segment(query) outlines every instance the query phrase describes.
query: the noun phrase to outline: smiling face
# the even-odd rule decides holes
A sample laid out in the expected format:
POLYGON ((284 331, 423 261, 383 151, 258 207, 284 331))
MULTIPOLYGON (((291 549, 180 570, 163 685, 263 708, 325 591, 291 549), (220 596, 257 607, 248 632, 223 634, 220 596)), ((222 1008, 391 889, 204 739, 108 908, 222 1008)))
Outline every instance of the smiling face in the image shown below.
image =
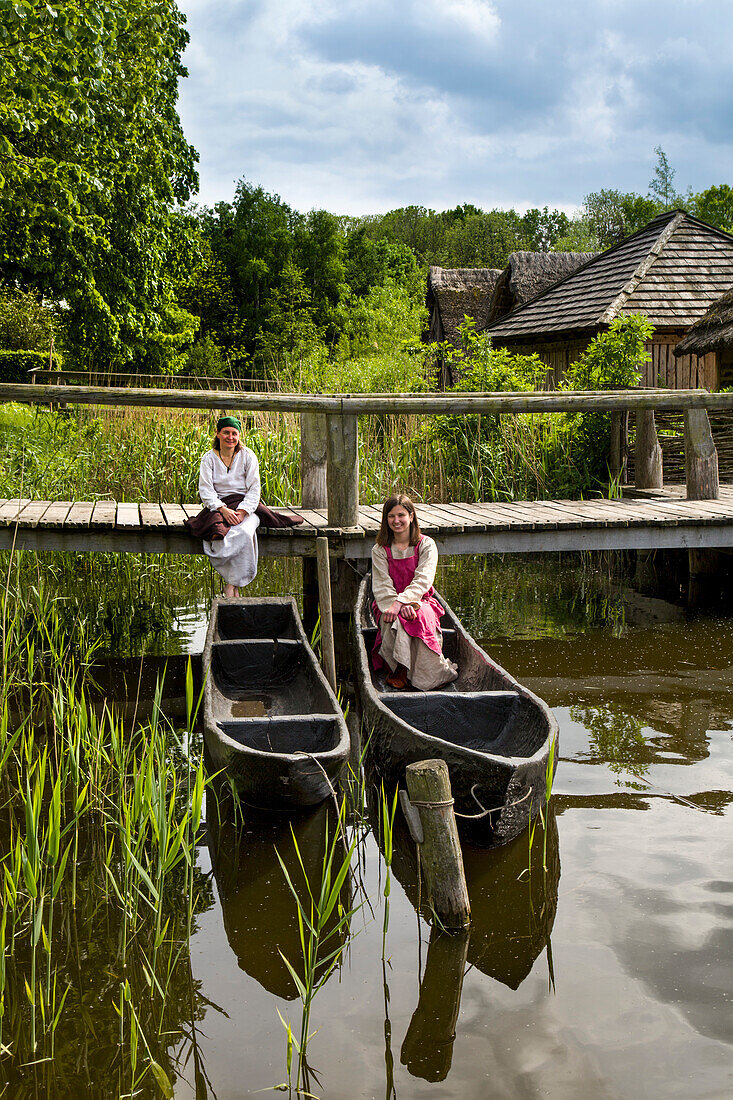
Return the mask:
POLYGON ((409 537, 412 515, 408 509, 403 505, 397 504, 387 513, 387 524, 398 542, 409 537))
POLYGON ((231 426, 223 426, 216 434, 221 450, 228 452, 235 449, 240 440, 240 434, 239 430, 231 426))

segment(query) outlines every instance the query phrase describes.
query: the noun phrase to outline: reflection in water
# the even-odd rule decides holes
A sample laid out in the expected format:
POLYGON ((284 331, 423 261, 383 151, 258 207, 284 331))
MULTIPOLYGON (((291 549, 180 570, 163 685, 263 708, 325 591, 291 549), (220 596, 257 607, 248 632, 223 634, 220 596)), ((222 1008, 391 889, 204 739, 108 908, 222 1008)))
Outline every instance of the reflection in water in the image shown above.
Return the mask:
MULTIPOLYGON (((212 863, 222 909, 226 935, 240 967, 264 988, 279 997, 289 1000, 298 997, 298 989, 282 956, 303 976, 303 958, 296 904, 278 859, 279 854, 295 887, 305 896, 309 886, 316 899, 321 891, 325 833, 332 837, 337 821, 327 803, 308 813, 291 816, 261 813, 247 809, 244 823, 236 823, 223 812, 226 806, 222 803, 222 821, 217 823, 215 812, 210 814, 209 828, 212 863)), ((324 940, 331 932, 337 938, 329 940, 327 954, 345 945, 349 934, 348 924, 336 931, 340 916, 337 905, 324 931, 324 940)), ((342 889, 341 903, 345 913, 350 909, 351 881, 348 875, 342 889)), ((322 976, 330 963, 323 960, 316 969, 316 980, 322 976)))
MULTIPOLYGON (((401 1048, 401 1061, 412 1075, 430 1081, 444 1080, 450 1071, 466 963, 511 989, 517 989, 530 972, 541 951, 547 947, 550 982, 554 984, 551 965, 550 936, 556 912, 560 872, 559 839, 552 803, 547 823, 546 872, 543 867, 544 835, 539 822, 530 848, 528 832, 507 846, 487 851, 464 846, 463 859, 471 906, 471 924, 467 934, 450 935, 433 926, 418 1002, 401 1048)), ((428 916, 427 900, 419 891, 417 852, 403 819, 399 814, 394 825, 392 870, 414 907, 428 916)), ((368 802, 369 816, 379 842, 378 803, 372 789, 368 802)), ((391 1051, 387 1045, 387 1064, 390 1069, 391 1051)), ((385 982, 385 1005, 389 998, 385 982)))
POLYGON ((585 727, 588 732, 590 750, 589 758, 591 762, 604 762, 615 775, 627 771, 637 776, 643 776, 649 769, 647 746, 640 721, 627 713, 604 706, 584 707, 572 706, 569 711, 573 721, 585 727))
POLYGON ((431 1081, 440 1081, 446 1078, 451 1067, 456 1030, 469 945, 469 931, 451 934, 432 927, 425 968, 420 988, 419 999, 401 1048, 401 1060, 412 1076, 431 1081))

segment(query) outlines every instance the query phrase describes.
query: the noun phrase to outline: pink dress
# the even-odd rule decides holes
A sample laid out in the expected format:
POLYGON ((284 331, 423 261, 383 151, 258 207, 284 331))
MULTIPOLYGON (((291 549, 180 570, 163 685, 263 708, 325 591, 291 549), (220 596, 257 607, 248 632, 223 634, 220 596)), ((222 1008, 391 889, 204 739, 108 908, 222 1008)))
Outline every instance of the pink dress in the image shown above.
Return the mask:
MULTIPOLYGON (((380 671, 387 663, 394 667, 399 663, 404 663, 414 687, 425 691, 456 679, 458 669, 442 655, 442 634, 440 624, 444 611, 434 594, 432 585, 422 596, 414 619, 406 619, 401 613, 396 623, 387 625, 388 630, 403 631, 411 640, 409 647, 409 659, 397 659, 407 655, 405 648, 395 644, 384 647, 381 626, 381 614, 375 602, 372 606, 379 628, 372 653, 373 668, 380 671), (420 642, 436 657, 431 658, 422 649, 420 642)), ((406 558, 395 558, 389 546, 384 547, 387 559, 389 576, 398 595, 406 589, 412 581, 418 564, 421 539, 413 549, 413 554, 406 558)))

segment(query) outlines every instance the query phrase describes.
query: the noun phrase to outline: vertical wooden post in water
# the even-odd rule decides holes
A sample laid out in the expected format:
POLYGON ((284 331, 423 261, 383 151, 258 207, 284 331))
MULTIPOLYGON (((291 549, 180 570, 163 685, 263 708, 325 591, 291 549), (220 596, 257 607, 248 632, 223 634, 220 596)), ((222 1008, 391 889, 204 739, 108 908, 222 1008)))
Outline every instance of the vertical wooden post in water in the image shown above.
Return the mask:
POLYGON ((318 583, 320 603, 321 631, 321 639, 324 671, 332 688, 336 692, 336 670, 334 648, 334 637, 331 592, 331 587, 328 538, 323 537, 316 538, 318 583))
POLYGON ((470 922, 470 907, 461 850, 456 823, 447 764, 443 760, 433 759, 410 764, 406 769, 406 783, 411 802, 418 808, 424 836, 420 849, 420 857, 425 877, 429 902, 445 928, 452 929, 467 928, 470 922))
POLYGON ((684 414, 685 460, 687 491, 687 499, 718 499, 719 493, 718 458, 710 426, 708 415, 706 409, 686 409, 684 414))
MULTIPOLYGON (((354 528, 358 526, 359 483, 358 436, 358 418, 352 414, 328 414, 327 419, 328 465, 327 474, 328 516, 329 526, 341 528, 354 528)), ((350 624, 360 578, 350 563, 341 558, 334 562, 331 585, 334 625, 334 641, 337 667, 340 673, 347 675, 351 667, 349 638, 350 624)))
POLYGON ((358 418, 352 414, 327 414, 327 485, 329 526, 345 528, 358 527, 359 483, 358 436, 358 418))
POLYGON ((655 489, 663 487, 663 472, 662 453, 656 430, 654 411, 650 409, 637 410, 636 417, 635 463, 635 488, 640 489, 655 489))
MULTIPOLYGON (((685 434, 685 459, 687 498, 693 500, 719 499, 719 488, 718 458, 706 409, 686 409, 684 414, 685 434)), ((688 604, 693 607, 702 602, 716 577, 719 566, 719 551, 711 549, 688 550, 689 571, 688 604)))
MULTIPOLYGON (((325 509, 327 505, 327 426, 325 414, 306 412, 300 415, 300 434, 301 504, 305 509, 325 509)), ((302 565, 304 626, 309 635, 315 630, 319 609, 318 574, 316 560, 310 557, 303 557, 302 565)))

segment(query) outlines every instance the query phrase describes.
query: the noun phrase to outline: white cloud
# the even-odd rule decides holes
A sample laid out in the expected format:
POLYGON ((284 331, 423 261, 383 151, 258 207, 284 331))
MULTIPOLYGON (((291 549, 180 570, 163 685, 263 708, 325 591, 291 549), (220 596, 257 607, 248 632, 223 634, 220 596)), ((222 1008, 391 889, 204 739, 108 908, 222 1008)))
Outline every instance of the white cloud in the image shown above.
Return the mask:
POLYGON ((727 0, 664 3, 664 25, 660 25, 658 0, 566 0, 560 10, 538 0, 317 0, 178 0, 189 19, 191 43, 185 57, 191 79, 182 83, 180 107, 187 138, 200 150, 201 201, 231 200, 236 180, 244 177, 280 194, 299 210, 318 206, 349 213, 376 212, 412 202, 442 208, 469 200, 483 206, 574 205, 590 190, 605 186, 644 191, 651 174, 654 146, 661 143, 676 168, 678 185, 698 188, 733 177, 733 153, 726 139, 732 86, 725 45, 733 28, 733 12, 727 0))

